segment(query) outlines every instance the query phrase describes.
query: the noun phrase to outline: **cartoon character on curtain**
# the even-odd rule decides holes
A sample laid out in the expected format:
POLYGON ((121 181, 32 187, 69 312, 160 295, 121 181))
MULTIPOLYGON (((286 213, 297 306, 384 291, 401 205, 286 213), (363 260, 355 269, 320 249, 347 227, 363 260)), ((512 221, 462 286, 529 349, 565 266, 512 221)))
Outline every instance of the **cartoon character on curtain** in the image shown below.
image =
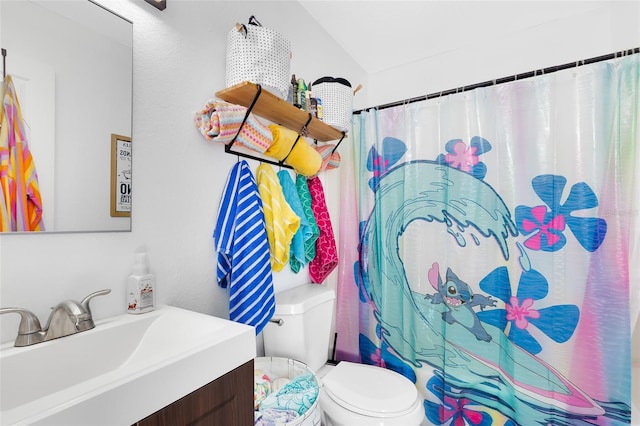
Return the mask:
POLYGON ((361 224, 359 258, 355 266, 356 279, 361 290, 361 300, 369 307, 375 329, 375 339, 361 331, 360 348, 362 362, 386 366, 403 374, 423 389, 426 418, 434 425, 599 425, 598 418, 629 423, 630 406, 622 401, 597 401, 549 364, 537 356, 543 349, 536 337, 540 332, 557 343, 567 342, 575 332, 581 313, 580 307, 570 304, 552 305, 540 304, 550 291, 549 279, 537 269, 527 252, 554 253, 562 249, 571 237, 589 252, 596 252, 607 235, 607 221, 583 213, 599 204, 596 195, 586 182, 573 182, 563 203, 568 178, 544 173, 531 179, 531 189, 540 198, 541 204, 514 206, 515 218, 500 195, 485 178, 488 169, 479 156, 491 152, 491 143, 477 135, 467 144, 458 138, 445 144, 445 152, 435 159, 400 162, 407 150, 403 141, 393 137, 384 137, 380 151, 374 146, 369 149, 366 166, 371 175, 368 185, 374 194, 374 204, 367 221, 361 224), (520 273, 515 295, 508 268, 503 265, 497 266, 476 285, 483 293, 475 292, 465 278, 465 272, 425 259, 431 292, 413 291, 405 270, 400 240, 407 228, 416 221, 423 221, 447 232, 459 247, 485 247, 487 251, 497 249, 505 262, 513 257, 510 247, 516 246, 520 273), (386 302, 392 294, 403 299, 392 306, 386 302), (405 327, 408 320, 413 328, 405 327))

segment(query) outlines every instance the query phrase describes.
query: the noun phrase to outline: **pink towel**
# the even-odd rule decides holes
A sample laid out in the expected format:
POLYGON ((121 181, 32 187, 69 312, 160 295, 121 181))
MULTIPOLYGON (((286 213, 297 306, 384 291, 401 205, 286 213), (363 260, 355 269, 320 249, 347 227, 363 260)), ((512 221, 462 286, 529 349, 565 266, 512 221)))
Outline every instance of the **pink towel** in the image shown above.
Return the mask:
POLYGON ((320 234, 316 242, 316 256, 309 264, 309 272, 312 282, 321 284, 336 267, 338 263, 338 257, 336 243, 328 210, 326 204, 322 183, 318 177, 313 177, 307 180, 307 184, 310 192, 312 201, 311 207, 319 229, 320 234))

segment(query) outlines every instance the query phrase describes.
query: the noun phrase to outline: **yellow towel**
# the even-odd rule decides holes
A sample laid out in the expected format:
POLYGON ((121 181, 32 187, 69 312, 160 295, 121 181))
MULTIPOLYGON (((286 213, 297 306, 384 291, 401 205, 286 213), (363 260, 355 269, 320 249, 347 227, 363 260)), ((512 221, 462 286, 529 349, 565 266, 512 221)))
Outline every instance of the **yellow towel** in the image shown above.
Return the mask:
POLYGON ((273 142, 272 146, 265 151, 266 155, 273 157, 281 161, 286 158, 285 164, 291 166, 299 174, 306 176, 313 176, 318 172, 322 163, 322 159, 319 153, 305 141, 302 136, 291 151, 291 148, 299 135, 295 131, 279 125, 272 124, 268 126, 272 130, 273 142))
POLYGON ((276 272, 281 271, 289 260, 291 242, 300 225, 300 217, 296 215, 285 199, 281 185, 275 172, 269 164, 263 163, 257 168, 256 177, 259 193, 262 200, 266 227, 270 248, 270 255, 272 270, 276 272))

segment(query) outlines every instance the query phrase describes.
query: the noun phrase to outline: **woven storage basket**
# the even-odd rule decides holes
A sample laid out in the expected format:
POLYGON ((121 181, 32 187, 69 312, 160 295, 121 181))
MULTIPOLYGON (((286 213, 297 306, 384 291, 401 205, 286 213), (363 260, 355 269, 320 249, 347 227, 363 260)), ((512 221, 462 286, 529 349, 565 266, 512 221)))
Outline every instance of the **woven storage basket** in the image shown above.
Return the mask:
MULTIPOLYGON (((280 357, 258 357, 254 359, 254 373, 258 370, 273 379, 278 378, 294 379, 296 377, 307 374, 312 374, 314 382, 319 385, 317 377, 314 372, 303 363, 292 359, 280 357)), ((321 413, 319 407, 319 394, 318 397, 312 405, 306 412, 290 422, 282 423, 278 423, 278 426, 320 426, 321 422, 321 413)))
POLYGON ((252 15, 248 25, 238 25, 229 31, 227 38, 226 57, 226 86, 229 87, 245 81, 259 84, 275 95, 283 99, 287 97, 289 89, 291 76, 290 72, 291 52, 290 42, 274 30, 263 27, 252 15))
POLYGON ((341 131, 347 132, 351 125, 353 110, 353 91, 349 82, 343 78, 323 77, 314 82, 312 85, 313 96, 320 99, 322 104, 322 121, 341 131))

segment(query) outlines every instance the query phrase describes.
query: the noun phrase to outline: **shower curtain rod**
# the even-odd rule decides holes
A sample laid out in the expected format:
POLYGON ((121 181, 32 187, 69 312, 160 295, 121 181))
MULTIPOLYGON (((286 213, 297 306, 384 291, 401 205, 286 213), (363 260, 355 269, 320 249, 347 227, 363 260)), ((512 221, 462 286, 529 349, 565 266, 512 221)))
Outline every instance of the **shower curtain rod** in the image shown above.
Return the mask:
POLYGON ((7 52, 5 48, 1 48, 2 59, 3 79, 6 78, 6 60, 7 52))
POLYGON ((369 107, 359 110, 353 112, 353 114, 359 114, 364 111, 375 109, 379 110, 406 104, 412 103, 476 89, 528 78, 551 73, 562 70, 612 59, 640 53, 640 47, 624 50, 605 55, 599 56, 564 64, 536 70, 488 81, 483 82, 448 90, 417 97, 380 105, 373 107, 369 107))

